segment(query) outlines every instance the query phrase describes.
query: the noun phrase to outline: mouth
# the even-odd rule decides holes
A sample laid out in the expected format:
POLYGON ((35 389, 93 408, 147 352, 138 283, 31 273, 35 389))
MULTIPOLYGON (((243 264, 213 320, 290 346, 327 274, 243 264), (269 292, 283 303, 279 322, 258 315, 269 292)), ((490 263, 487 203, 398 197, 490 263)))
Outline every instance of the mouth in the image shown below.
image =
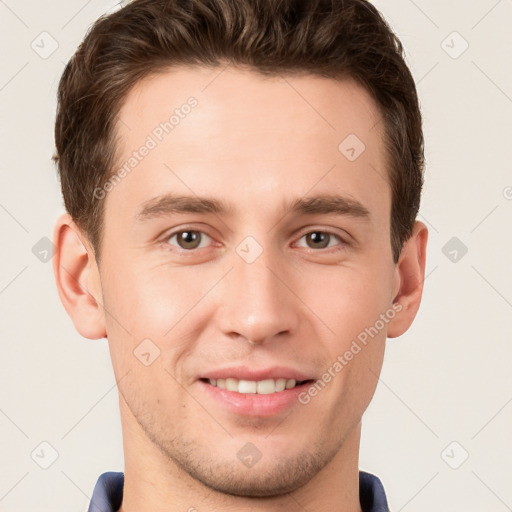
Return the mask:
POLYGON ((314 379, 301 380, 284 378, 253 380, 239 379, 229 377, 225 378, 201 378, 197 380, 205 399, 215 407, 219 407, 223 410, 237 417, 256 418, 265 418, 270 419, 281 415, 300 405, 300 395, 306 391, 307 387, 314 383, 314 379))
POLYGON ((197 382, 204 396, 212 405, 237 416, 270 418, 282 414, 300 404, 299 398, 306 388, 316 381, 313 377, 314 373, 289 366, 277 365, 264 368, 247 365, 240 365, 210 370, 197 376, 197 382))
POLYGON ((241 394, 249 394, 268 395, 276 393, 281 393, 287 390, 293 389, 313 383, 314 379, 302 380, 288 379, 284 378, 256 380, 246 380, 229 377, 216 379, 204 378, 199 379, 199 380, 216 388, 225 390, 241 394))

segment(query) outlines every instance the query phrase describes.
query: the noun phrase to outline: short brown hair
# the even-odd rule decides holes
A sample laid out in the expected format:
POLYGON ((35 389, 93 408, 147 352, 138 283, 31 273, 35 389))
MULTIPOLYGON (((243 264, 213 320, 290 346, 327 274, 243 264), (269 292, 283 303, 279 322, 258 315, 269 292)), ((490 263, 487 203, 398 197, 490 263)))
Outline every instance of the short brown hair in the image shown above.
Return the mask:
POLYGON ((305 2, 294 0, 134 0, 123 8, 96 21, 67 65, 59 83, 55 131, 56 153, 53 158, 57 162, 65 207, 91 244, 99 263, 103 226, 103 201, 97 198, 94 191, 105 184, 113 174, 116 146, 115 129, 118 112, 130 89, 142 78, 175 65, 217 66, 226 61, 269 75, 300 73, 338 79, 346 77, 354 79, 368 91, 379 105, 383 123, 388 160, 388 175, 392 196, 391 219, 391 243, 394 261, 397 262, 404 242, 409 238, 419 209, 424 165, 422 122, 414 80, 405 62, 402 45, 385 20, 372 4, 364 0, 312 0, 305 2))

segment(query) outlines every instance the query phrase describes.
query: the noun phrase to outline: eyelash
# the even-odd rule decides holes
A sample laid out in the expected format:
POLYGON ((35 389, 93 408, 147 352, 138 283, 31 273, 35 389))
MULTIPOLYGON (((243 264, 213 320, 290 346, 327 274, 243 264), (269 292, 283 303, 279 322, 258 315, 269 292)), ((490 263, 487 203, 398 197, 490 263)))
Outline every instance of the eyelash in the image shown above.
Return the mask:
MULTIPOLYGON (((171 250, 175 250, 182 254, 184 253, 188 253, 192 254, 205 247, 201 247, 193 249, 184 249, 175 245, 172 249, 168 249, 171 245, 169 242, 171 238, 185 232, 190 232, 199 233, 211 239, 213 238, 203 231, 197 229, 182 227, 180 230, 174 231, 165 236, 162 242, 167 250, 171 250)), ((336 251, 345 249, 349 244, 337 234, 327 230, 313 229, 312 230, 305 232, 300 236, 299 240, 312 233, 321 233, 338 239, 341 247, 333 250, 336 251)), ((310 251, 317 252, 325 252, 323 251, 332 252, 328 250, 333 249, 332 246, 320 249, 308 248, 310 251)), ((200 245, 202 243, 201 239, 200 245)))

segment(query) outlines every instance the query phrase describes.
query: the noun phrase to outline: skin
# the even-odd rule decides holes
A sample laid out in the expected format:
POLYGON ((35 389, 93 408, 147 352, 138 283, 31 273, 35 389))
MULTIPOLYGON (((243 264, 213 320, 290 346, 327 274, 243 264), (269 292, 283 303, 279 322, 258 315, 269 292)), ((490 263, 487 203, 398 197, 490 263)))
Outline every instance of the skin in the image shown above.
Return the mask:
POLYGON ((386 156, 378 107, 367 92, 353 81, 304 76, 266 78, 231 66, 221 73, 219 68, 176 68, 142 80, 128 95, 120 112, 118 157, 120 165, 170 113, 194 95, 199 105, 105 197, 105 227, 100 266, 88 241, 67 213, 55 225, 54 241, 57 249, 53 262, 60 297, 78 332, 87 339, 107 338, 118 388, 125 458, 125 482, 122 512, 207 510, 226 511, 360 511, 358 473, 361 418, 375 391, 387 337, 401 336, 412 324, 420 303, 425 272, 427 227, 418 220, 397 264, 393 263, 390 241, 391 192, 386 179, 386 156), (230 412, 207 395, 196 378, 208 370, 244 364, 260 368, 276 365, 291 366, 319 379, 365 328, 372 326, 394 303, 402 309, 307 405, 297 403, 289 410, 270 417, 249 417, 230 412), (232 213, 172 213, 141 222, 135 217, 144 201, 168 192, 213 197, 231 203, 232 213), (358 201, 369 210, 369 219, 331 214, 285 215, 284 205, 292 200, 319 194, 338 194, 358 201), (353 132, 367 147, 353 163, 338 150, 339 143, 353 132), (246 263, 235 249, 250 234, 264 250, 254 263, 246 263), (147 337, 160 349, 160 356, 147 367, 132 352, 147 337), (262 453, 262 458, 250 468, 241 463, 236 453, 249 441, 262 453), (200 247, 192 250, 171 232, 187 229, 204 232, 200 247), (317 231, 333 233, 324 249, 305 235, 317 231))

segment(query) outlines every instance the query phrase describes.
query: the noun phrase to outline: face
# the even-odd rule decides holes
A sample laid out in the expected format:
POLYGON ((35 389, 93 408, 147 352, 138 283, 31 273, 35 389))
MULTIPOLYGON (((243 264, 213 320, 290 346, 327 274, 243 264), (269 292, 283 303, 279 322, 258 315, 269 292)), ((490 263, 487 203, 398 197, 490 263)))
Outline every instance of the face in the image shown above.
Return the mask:
POLYGON ((391 198, 378 108, 366 91, 351 81, 336 81, 312 76, 268 78, 229 67, 225 70, 179 68, 144 79, 130 92, 120 112, 118 164, 126 170, 105 196, 105 228, 99 272, 105 316, 105 327, 120 395, 123 427, 140 429, 146 443, 197 481, 228 494, 266 497, 298 488, 333 461, 359 422, 374 392, 382 362, 388 320, 396 313, 391 306, 398 286, 390 242, 391 198), (307 382, 290 389, 290 379, 307 382))

